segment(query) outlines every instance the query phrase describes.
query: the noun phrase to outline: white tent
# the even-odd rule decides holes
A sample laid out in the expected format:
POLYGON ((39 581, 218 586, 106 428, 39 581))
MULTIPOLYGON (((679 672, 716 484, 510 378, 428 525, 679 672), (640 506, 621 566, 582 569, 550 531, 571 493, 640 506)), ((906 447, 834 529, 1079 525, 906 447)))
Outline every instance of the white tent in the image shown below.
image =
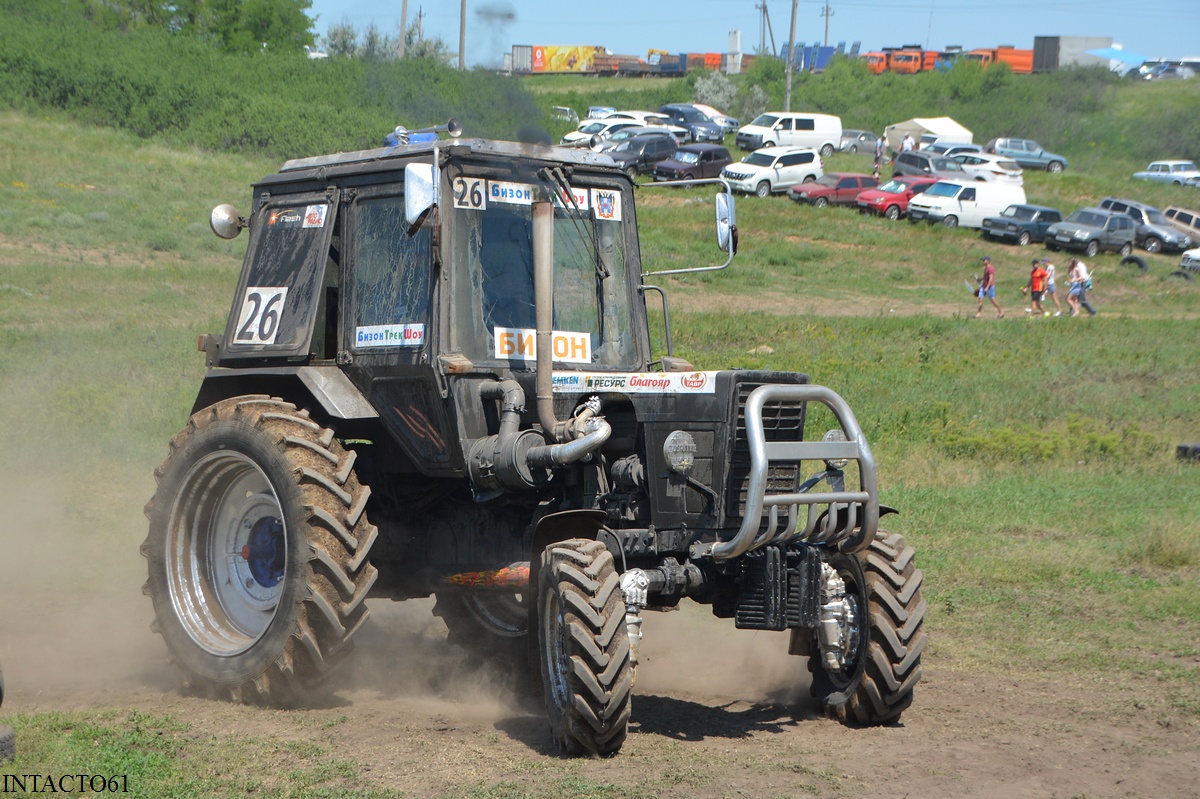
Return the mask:
POLYGON ((964 143, 973 143, 973 133, 949 117, 939 118, 915 118, 902 122, 887 126, 885 130, 885 141, 891 151, 898 152, 905 133, 911 134, 918 144, 934 141, 964 143))

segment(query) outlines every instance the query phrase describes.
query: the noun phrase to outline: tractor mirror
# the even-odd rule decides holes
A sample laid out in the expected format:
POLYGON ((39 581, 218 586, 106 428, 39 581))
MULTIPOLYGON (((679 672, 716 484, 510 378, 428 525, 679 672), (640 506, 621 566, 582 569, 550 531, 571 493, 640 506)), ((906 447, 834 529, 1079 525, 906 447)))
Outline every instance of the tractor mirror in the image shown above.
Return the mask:
POLYGON ((221 204, 214 208, 210 216, 210 226, 214 233, 221 238, 229 240, 237 237, 243 227, 247 227, 245 219, 241 218, 236 208, 229 204, 221 204))
POLYGON ((715 195, 715 213, 717 244, 724 253, 737 254, 737 233, 735 203, 733 194, 722 192, 715 195))
POLYGON ((415 224, 437 201, 434 169, 432 164, 410 163, 405 166, 405 210, 407 222, 411 225, 415 224))

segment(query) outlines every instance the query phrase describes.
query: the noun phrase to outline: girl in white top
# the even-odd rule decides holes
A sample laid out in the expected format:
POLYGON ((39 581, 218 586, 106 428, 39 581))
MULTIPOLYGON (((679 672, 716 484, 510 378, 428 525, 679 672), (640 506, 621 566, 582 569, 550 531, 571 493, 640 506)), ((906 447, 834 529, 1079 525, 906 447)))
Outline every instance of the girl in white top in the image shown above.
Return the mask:
POLYGON ((1056 311, 1054 316, 1060 316, 1062 312, 1062 307, 1056 291, 1055 270, 1054 264, 1047 258, 1043 258, 1042 263, 1047 273, 1047 277, 1045 293, 1052 299, 1056 307, 1056 311))

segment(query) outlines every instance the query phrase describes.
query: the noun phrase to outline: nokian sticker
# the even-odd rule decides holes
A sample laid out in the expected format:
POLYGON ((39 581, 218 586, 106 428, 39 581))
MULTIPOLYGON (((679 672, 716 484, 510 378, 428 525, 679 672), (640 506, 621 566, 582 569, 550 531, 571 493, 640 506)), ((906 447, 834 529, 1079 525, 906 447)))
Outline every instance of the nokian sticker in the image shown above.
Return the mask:
POLYGON ((631 394, 715 394, 715 372, 671 373, 601 373, 555 372, 552 381, 554 393, 572 393, 594 391, 631 394))
POLYGON ((360 348, 379 347, 419 347, 424 345, 424 324, 420 323, 359 326, 355 332, 355 346, 360 348))

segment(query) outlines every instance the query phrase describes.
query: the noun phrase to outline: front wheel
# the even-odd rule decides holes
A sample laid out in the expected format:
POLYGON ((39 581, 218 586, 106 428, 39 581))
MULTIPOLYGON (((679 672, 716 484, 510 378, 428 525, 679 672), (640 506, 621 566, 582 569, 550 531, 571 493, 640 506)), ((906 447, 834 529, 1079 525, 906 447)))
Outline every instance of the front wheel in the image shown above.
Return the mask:
MULTIPOLYGON (((1158 237, 1150 236, 1144 241, 1143 248, 1150 253, 1159 253, 1162 249, 1163 243, 1158 237)), ((1127 253, 1123 253, 1123 255, 1127 255, 1127 253)))
POLYGON ((219 402, 195 414, 171 442, 169 456, 156 472, 157 491, 145 508, 151 525, 142 550, 148 562, 149 578, 144 589, 154 603, 155 625, 192 686, 235 700, 290 706, 331 675, 368 616, 364 601, 378 573, 366 559, 378 532, 363 513, 371 490, 359 483, 353 469, 356 453, 343 449, 332 434, 291 403, 265 396, 242 396, 219 402))
POLYGON ((1087 243, 1085 250, 1086 255, 1089 257, 1095 257, 1099 251, 1099 245, 1097 241, 1093 240, 1087 243))
POLYGON ((834 152, 834 147, 830 144, 826 143, 819 151, 821 156, 825 158, 828 158, 832 156, 834 152))
POLYGON ((617 753, 626 738, 631 709, 632 674, 629 640, 624 624, 625 605, 613 557, 603 542, 575 539, 551 545, 542 553, 538 579, 539 650, 546 706, 553 739, 568 753, 607 756, 617 753))
POLYGON ((1018 238, 1018 245, 1022 247, 1028 246, 1031 242, 1031 236, 1029 232, 1023 230, 1018 238))
POLYGON ((946 228, 953 229, 957 227, 959 222, 958 218, 953 215, 949 215, 943 219, 942 223, 946 228))
POLYGON ((914 567, 914 549, 906 544, 902 536, 880 530, 867 548, 856 555, 836 554, 828 558, 826 566, 834 572, 844 591, 831 591, 830 601, 841 603, 836 646, 818 646, 815 635, 807 667, 812 673, 812 691, 825 715, 849 724, 877 725, 896 721, 912 701, 913 691, 922 674, 921 656, 927 640, 923 627, 926 604, 921 595, 922 572, 914 567))
POLYGON ((1048 172, 1053 173, 1060 173, 1063 171, 1064 167, 1062 163, 1057 161, 1051 161, 1047 167, 1048 172))
POLYGON ((829 206, 829 202, 827 198, 823 197, 817 197, 813 202, 814 206, 819 208, 823 208, 829 206))
POLYGON ((759 182, 756 187, 756 191, 755 192, 758 197, 764 198, 770 195, 770 185, 768 181, 764 180, 759 182))
POLYGON ((895 221, 900 218, 900 208, 896 205, 889 205, 883 215, 889 220, 895 221))

